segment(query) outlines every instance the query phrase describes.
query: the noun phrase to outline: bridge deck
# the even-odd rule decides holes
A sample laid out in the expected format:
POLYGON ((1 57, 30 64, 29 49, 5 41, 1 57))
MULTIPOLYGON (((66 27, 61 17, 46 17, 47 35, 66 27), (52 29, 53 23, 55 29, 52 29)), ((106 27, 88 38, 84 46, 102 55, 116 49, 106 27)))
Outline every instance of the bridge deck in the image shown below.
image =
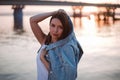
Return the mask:
POLYGON ((120 4, 106 4, 102 3, 100 4, 94 3, 90 3, 76 2, 70 2, 66 1, 68 2, 64 1, 45 1, 35 0, 37 1, 33 0, 0 0, 0 5, 21 5, 19 4, 26 5, 53 5, 66 6, 91 6, 104 7, 113 7, 120 8, 120 4))

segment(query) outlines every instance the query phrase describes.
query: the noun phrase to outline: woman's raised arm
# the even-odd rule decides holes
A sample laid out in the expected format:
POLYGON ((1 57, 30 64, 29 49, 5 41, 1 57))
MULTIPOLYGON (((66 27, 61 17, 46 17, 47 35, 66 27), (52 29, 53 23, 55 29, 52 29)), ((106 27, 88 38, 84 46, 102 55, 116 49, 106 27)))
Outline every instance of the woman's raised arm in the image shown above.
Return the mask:
POLYGON ((57 11, 52 11, 54 12, 49 12, 43 13, 33 16, 30 18, 30 22, 31 28, 35 36, 41 45, 44 44, 45 38, 46 40, 46 35, 45 34, 42 30, 38 24, 38 23, 51 16, 57 13, 57 11))

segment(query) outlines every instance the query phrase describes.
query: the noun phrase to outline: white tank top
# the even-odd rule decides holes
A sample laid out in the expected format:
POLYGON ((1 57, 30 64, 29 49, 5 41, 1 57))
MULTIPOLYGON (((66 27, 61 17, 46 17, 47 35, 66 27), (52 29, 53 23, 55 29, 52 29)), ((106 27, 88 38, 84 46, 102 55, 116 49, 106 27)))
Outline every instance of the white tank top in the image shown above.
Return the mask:
POLYGON ((42 45, 39 51, 38 50, 37 59, 37 80, 48 80, 48 72, 46 68, 40 59, 40 55, 42 50, 46 47, 46 45, 42 45))

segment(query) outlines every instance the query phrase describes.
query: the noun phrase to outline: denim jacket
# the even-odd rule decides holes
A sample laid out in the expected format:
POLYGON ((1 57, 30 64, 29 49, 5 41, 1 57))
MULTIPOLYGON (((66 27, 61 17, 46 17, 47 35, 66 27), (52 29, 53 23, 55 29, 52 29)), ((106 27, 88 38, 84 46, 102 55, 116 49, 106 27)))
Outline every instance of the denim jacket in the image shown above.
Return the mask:
POLYGON ((80 45, 77 40, 73 31, 73 26, 71 21, 69 17, 68 16, 70 27, 71 27, 71 31, 69 35, 64 39, 58 41, 54 43, 47 45, 46 49, 48 53, 48 60, 50 63, 50 71, 48 76, 48 80, 76 80, 77 74, 77 65, 83 53, 83 51, 80 45))

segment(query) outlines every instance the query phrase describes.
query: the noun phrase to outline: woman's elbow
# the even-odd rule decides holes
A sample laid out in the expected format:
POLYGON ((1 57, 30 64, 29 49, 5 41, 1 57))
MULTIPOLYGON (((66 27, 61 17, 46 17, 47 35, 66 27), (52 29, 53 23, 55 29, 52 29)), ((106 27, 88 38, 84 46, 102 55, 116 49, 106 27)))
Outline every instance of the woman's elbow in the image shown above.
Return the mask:
POLYGON ((32 26, 37 25, 37 23, 38 23, 34 17, 30 17, 30 19, 29 19, 31 27, 34 27, 32 26))
POLYGON ((30 23, 31 23, 35 22, 34 17, 30 17, 30 20, 29 18, 30 23))

